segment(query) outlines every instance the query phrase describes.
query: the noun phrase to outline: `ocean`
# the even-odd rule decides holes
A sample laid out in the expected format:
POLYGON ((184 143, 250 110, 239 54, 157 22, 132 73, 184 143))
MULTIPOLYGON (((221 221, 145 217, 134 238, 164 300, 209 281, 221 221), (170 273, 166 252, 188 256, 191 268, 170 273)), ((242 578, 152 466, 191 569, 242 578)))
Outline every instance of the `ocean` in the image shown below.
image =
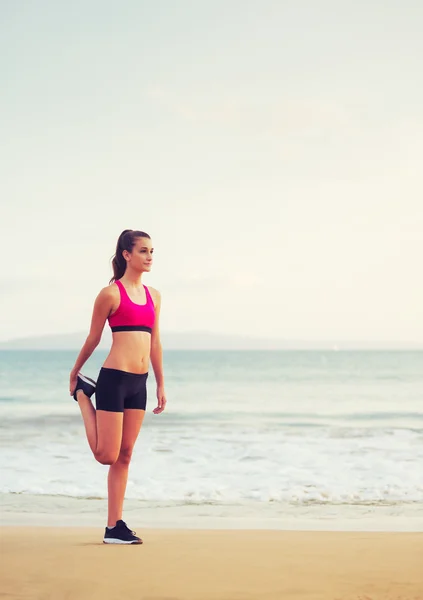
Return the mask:
MULTIPOLYGON (((151 414, 156 402, 153 370, 149 374, 147 414, 133 454, 126 497, 126 508, 157 525, 225 526, 339 528, 423 529, 423 351, 164 351, 164 361, 168 406, 162 415, 151 414)), ((43 523, 47 521, 89 523, 104 521, 107 467, 97 463, 90 453, 78 407, 68 393, 68 379, 77 351, 0 351, 1 513, 2 523, 43 523)), ((107 353, 97 350, 82 371, 94 379, 107 353)))

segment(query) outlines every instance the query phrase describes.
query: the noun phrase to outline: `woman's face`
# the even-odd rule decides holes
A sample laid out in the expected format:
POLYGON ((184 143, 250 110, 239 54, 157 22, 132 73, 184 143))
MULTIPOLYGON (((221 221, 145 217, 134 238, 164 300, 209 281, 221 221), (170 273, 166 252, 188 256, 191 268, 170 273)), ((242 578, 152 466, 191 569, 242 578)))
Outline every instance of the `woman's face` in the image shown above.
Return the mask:
POLYGON ((154 249, 152 247, 152 243, 151 239, 142 237, 137 239, 135 244, 132 249, 132 253, 127 253, 127 260, 131 267, 136 270, 142 272, 146 271, 149 272, 152 266, 153 254, 154 249))

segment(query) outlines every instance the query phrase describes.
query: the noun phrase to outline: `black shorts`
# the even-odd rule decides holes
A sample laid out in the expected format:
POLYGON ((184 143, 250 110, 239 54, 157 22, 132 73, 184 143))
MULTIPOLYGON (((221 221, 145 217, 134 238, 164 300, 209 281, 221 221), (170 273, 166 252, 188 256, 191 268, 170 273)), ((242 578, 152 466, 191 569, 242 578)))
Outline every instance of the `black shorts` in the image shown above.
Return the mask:
POLYGON ((106 368, 102 367, 97 381, 95 394, 96 398, 96 409, 115 412, 122 412, 126 409, 137 409, 146 410, 147 390, 146 386, 148 373, 140 374, 131 373, 115 369, 106 368))

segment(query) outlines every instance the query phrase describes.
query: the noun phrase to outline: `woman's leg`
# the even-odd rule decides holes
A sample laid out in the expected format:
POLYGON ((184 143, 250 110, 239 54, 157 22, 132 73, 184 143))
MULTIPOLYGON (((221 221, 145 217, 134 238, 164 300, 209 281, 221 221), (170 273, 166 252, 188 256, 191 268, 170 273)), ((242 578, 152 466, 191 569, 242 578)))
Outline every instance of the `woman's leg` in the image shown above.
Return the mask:
POLYGON ((80 390, 77 393, 78 404, 80 408, 83 419, 89 445, 97 461, 103 464, 111 465, 117 460, 122 442, 123 418, 123 412, 119 412, 100 410, 95 409, 89 397, 80 390))
POLYGON ((118 520, 122 519, 123 503, 127 483, 129 466, 133 449, 141 427, 145 414, 145 410, 137 409, 125 409, 123 415, 123 429, 120 450, 117 460, 110 467, 108 477, 108 526, 113 528, 118 520))
POLYGON ((96 411, 92 403, 90 398, 84 394, 82 390, 78 390, 76 394, 77 399, 78 403, 83 419, 86 433, 88 441, 90 448, 94 455, 96 451, 97 447, 97 432, 96 415, 96 411))

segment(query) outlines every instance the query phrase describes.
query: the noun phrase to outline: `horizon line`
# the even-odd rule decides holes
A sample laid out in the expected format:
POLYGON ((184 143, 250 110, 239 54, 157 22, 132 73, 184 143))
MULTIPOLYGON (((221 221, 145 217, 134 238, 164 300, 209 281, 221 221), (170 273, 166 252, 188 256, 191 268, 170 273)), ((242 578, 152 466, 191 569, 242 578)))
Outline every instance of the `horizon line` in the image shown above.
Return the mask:
MULTIPOLYGON (((254 337, 247 334, 215 332, 204 330, 187 331, 165 330, 161 332, 162 336, 172 335, 189 336, 208 336, 216 338, 233 338, 245 341, 258 342, 293 344, 331 344, 335 349, 344 344, 351 344, 355 345, 360 344, 372 345, 376 344, 385 346, 396 345, 423 346, 423 341, 390 339, 391 340, 370 339, 326 338, 295 338, 273 337, 254 337)), ((0 346, 11 343, 28 342, 32 340, 43 340, 47 341, 51 338, 76 336, 80 335, 85 336, 88 334, 84 331, 72 331, 74 332, 60 333, 36 334, 12 338, 0 339, 0 346)))

